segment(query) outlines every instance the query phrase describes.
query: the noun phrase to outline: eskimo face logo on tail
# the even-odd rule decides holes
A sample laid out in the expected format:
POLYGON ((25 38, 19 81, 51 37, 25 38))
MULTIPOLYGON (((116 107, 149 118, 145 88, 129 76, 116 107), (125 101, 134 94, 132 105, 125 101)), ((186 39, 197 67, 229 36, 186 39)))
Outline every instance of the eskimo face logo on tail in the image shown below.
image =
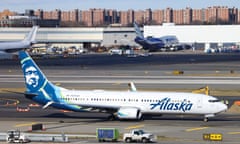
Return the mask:
POLYGON ((189 100, 188 102, 185 98, 183 101, 179 102, 171 102, 171 98, 166 98, 168 97, 164 98, 161 100, 160 100, 156 103, 154 103, 150 104, 151 108, 150 109, 152 110, 159 106, 159 109, 162 110, 170 110, 168 111, 174 110, 186 112, 186 111, 190 111, 193 105, 193 102, 192 104, 189 100))
POLYGON ((39 76, 36 68, 32 66, 28 67, 25 69, 25 79, 27 84, 32 87, 35 88, 38 86, 39 82, 39 76))

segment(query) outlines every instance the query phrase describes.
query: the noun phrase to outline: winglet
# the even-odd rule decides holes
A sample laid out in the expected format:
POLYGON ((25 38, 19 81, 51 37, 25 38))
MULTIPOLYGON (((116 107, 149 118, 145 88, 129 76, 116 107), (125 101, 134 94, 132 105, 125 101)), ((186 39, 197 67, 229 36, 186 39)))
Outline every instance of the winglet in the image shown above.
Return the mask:
POLYGON ((133 82, 129 82, 131 83, 128 83, 129 89, 130 91, 134 92, 138 91, 137 90, 134 83, 133 82))

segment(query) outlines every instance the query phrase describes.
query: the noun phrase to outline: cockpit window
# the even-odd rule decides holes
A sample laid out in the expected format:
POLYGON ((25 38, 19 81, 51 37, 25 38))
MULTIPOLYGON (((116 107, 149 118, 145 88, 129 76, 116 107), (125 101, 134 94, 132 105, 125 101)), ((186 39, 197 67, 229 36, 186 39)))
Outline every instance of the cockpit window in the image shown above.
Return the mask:
POLYGON ((208 100, 208 102, 212 102, 212 103, 216 102, 220 102, 222 100, 216 99, 210 99, 212 100, 208 100))
POLYGON ((140 135, 141 134, 143 134, 146 133, 142 130, 139 130, 140 135))

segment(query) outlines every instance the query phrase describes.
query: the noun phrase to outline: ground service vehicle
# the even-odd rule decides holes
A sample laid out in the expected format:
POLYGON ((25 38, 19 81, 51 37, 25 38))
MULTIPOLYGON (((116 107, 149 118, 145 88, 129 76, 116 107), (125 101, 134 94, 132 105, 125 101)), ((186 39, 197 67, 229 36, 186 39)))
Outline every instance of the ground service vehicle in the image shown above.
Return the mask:
POLYGON ((96 136, 99 142, 110 141, 115 141, 115 142, 117 141, 119 137, 119 133, 118 129, 114 128, 97 128, 96 132, 96 136))
POLYGON ((10 130, 7 132, 6 141, 9 143, 26 143, 31 141, 26 137, 26 135, 22 133, 18 130, 10 130))
POLYGON ((145 132, 142 130, 135 129, 130 132, 132 133, 127 133, 123 134, 123 141, 128 142, 126 143, 135 142, 141 142, 145 143, 154 141, 154 135, 150 133, 145 132))

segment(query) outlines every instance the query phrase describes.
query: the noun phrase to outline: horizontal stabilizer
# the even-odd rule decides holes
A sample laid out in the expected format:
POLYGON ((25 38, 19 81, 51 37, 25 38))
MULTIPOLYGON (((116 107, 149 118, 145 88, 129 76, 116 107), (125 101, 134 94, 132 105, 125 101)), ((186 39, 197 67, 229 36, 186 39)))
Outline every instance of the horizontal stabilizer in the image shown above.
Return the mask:
POLYGON ((25 95, 27 98, 31 98, 36 96, 38 95, 34 93, 24 92, 11 91, 7 90, 2 90, 2 91, 11 93, 25 95))
POLYGON ((44 105, 42 109, 45 109, 49 106, 55 102, 51 101, 49 102, 45 105, 44 105))
POLYGON ((38 94, 26 92, 24 93, 25 97, 32 99, 34 97, 38 95, 38 94))

